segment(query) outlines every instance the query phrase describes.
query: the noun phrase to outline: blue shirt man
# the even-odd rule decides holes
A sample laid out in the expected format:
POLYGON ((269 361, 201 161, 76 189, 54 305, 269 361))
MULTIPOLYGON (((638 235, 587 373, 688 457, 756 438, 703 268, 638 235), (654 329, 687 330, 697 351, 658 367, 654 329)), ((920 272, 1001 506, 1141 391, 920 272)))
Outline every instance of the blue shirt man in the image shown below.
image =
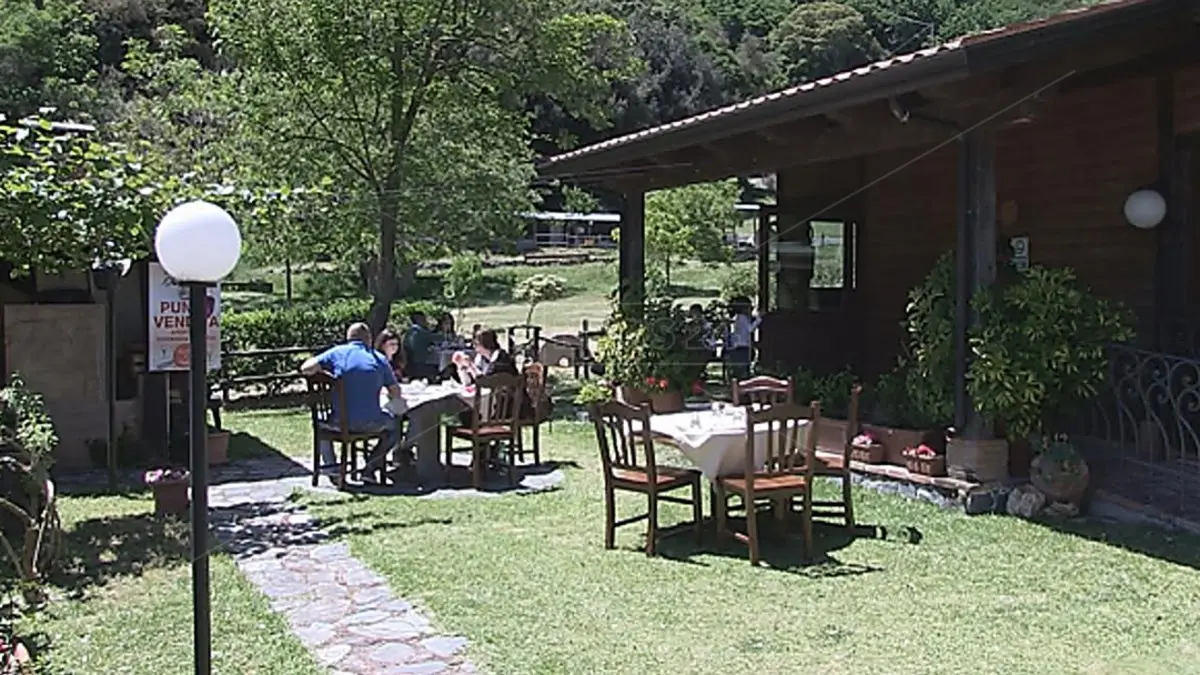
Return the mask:
MULTIPOLYGON (((323 370, 341 382, 345 398, 345 410, 341 410, 340 396, 333 396, 333 419, 353 431, 395 431, 395 419, 380 406, 380 391, 386 387, 390 398, 395 398, 401 395, 394 373, 386 357, 371 346, 371 333, 367 324, 355 323, 347 329, 347 341, 305 361, 300 368, 308 376, 323 370)), ((368 467, 381 464, 387 451, 395 446, 394 432, 372 451, 368 467)), ((336 466, 337 462, 330 444, 322 443, 320 449, 323 467, 336 466)))

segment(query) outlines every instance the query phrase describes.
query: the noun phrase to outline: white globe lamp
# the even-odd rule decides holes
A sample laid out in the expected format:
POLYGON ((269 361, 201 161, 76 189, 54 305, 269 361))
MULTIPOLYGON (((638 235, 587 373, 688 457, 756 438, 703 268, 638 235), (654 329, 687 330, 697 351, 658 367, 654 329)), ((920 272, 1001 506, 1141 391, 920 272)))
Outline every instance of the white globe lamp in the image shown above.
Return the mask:
POLYGON ((180 204, 167 213, 160 222, 155 235, 155 250, 160 263, 168 274, 177 281, 212 284, 221 280, 233 270, 240 257, 242 240, 238 226, 230 214, 217 205, 200 200, 180 204))
POLYGON ((1129 224, 1138 229, 1152 229, 1156 227, 1165 219, 1167 208, 1166 200, 1158 191, 1151 189, 1142 189, 1131 194, 1127 199, 1124 205, 1124 214, 1129 224))
POLYGON ((208 399, 206 344, 209 319, 207 287, 217 283, 234 269, 241 254, 241 236, 236 222, 225 210, 214 204, 198 200, 180 205, 169 211, 160 222, 155 235, 155 252, 164 270, 188 291, 189 311, 189 421, 191 500, 191 536, 194 637, 194 672, 198 675, 211 675, 211 602, 208 541, 208 497, 207 415, 208 399))

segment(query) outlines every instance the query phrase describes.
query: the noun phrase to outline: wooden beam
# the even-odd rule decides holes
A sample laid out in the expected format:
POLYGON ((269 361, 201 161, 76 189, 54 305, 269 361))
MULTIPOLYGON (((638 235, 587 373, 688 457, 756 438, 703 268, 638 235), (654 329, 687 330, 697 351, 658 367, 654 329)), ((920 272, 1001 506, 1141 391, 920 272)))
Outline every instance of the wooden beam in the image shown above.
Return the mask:
POLYGON ((618 245, 619 263, 619 299, 624 309, 640 317, 645 297, 645 193, 640 190, 629 190, 623 194, 622 215, 618 245))

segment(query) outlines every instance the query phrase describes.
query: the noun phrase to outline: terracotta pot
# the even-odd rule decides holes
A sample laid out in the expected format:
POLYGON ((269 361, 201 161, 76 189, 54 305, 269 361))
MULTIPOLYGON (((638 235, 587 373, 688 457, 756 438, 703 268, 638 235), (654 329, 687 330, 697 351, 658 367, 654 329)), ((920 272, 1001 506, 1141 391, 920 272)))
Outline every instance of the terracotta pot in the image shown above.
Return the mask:
POLYGON ((860 446, 852 446, 851 451, 851 459, 854 461, 869 464, 880 464, 884 462, 886 458, 886 449, 882 444, 876 443, 872 445, 864 447, 860 446))
POLYGON ((150 484, 155 502, 155 514, 159 516, 178 517, 187 517, 190 505, 189 489, 190 479, 181 480, 168 480, 160 481, 150 484))
POLYGON ((1030 478, 1032 484, 1052 501, 1078 504, 1083 498, 1087 490, 1090 478, 1090 472, 1086 462, 1074 450, 1067 456, 1052 459, 1046 453, 1038 454, 1031 463, 1030 478))
POLYGON ((685 407, 682 392, 676 391, 664 391, 649 394, 649 399, 653 412, 657 414, 675 413, 683 411, 685 407))
POLYGON ((207 434, 206 444, 208 461, 209 465, 218 465, 228 463, 228 451, 230 439, 230 432, 226 431, 214 431, 207 434))
POLYGON ((930 459, 918 458, 906 458, 905 465, 907 469, 910 473, 919 474, 934 477, 946 476, 946 464, 944 456, 938 456, 930 459))
POLYGON ((875 425, 863 425, 863 430, 872 434, 885 448, 885 461, 890 464, 905 465, 907 459, 902 455, 905 449, 920 446, 927 432, 917 430, 893 428, 875 425))
POLYGON ((616 399, 620 402, 633 406, 640 406, 650 402, 650 398, 643 391, 626 385, 623 385, 616 388, 616 399))
POLYGON ((1004 438, 983 440, 954 438, 949 441, 946 448, 946 464, 949 475, 958 479, 984 483, 1007 480, 1009 463, 1008 442, 1004 438))

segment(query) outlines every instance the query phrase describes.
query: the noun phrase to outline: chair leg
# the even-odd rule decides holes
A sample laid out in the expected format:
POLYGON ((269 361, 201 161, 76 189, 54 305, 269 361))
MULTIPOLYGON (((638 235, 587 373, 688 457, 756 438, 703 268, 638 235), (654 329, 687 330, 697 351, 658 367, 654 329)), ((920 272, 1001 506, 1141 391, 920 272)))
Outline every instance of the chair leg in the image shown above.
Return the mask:
POLYGON ((605 494, 605 548, 610 550, 615 548, 615 523, 616 519, 615 508, 615 491, 610 487, 606 487, 605 494))
POLYGON ((648 496, 649 505, 647 532, 646 553, 649 556, 656 556, 656 546, 658 535, 658 502, 657 493, 649 491, 648 496))
POLYGON ((348 448, 348 444, 342 443, 340 445, 338 469, 337 489, 341 490, 345 488, 346 478, 346 469, 348 448))
POLYGON ((712 507, 716 521, 718 539, 722 539, 726 537, 728 532, 727 527, 728 507, 727 497, 722 487, 715 483, 712 489, 712 507))
POLYGON ((759 539, 757 521, 757 512, 753 500, 745 497, 746 509, 746 519, 750 561, 751 566, 757 566, 760 560, 759 539))
POLYGON ((811 491, 804 492, 804 509, 801 515, 802 520, 801 523, 805 554, 808 559, 812 560, 814 556, 812 503, 813 499, 811 491))
POLYGON ((453 443, 453 435, 451 430, 447 427, 445 434, 444 459, 444 463, 447 468, 452 467, 453 443))
POLYGON ((695 476, 692 486, 692 494, 694 526, 694 532, 697 542, 702 541, 703 537, 703 501, 701 480, 699 476, 695 476))
MULTIPOLYGON (((517 484, 516 476, 517 466, 517 457, 513 452, 514 449, 510 443, 507 455, 508 465, 507 470, 510 488, 515 488, 517 484)), ((524 452, 523 448, 519 450, 521 462, 523 460, 524 452)))
POLYGON ((532 439, 534 462, 536 466, 541 466, 540 445, 540 424, 534 424, 532 431, 532 439))
POLYGON ((475 442, 472 446, 472 481, 473 487, 477 490, 482 490, 484 482, 484 472, 487 450, 487 446, 475 442))
POLYGON ((318 486, 321 467, 320 444, 314 434, 313 451, 313 465, 311 481, 312 485, 314 488, 318 486))
POLYGON ((845 524, 848 529, 853 529, 855 526, 855 521, 853 513, 851 483, 850 472, 843 473, 843 495, 845 524))

